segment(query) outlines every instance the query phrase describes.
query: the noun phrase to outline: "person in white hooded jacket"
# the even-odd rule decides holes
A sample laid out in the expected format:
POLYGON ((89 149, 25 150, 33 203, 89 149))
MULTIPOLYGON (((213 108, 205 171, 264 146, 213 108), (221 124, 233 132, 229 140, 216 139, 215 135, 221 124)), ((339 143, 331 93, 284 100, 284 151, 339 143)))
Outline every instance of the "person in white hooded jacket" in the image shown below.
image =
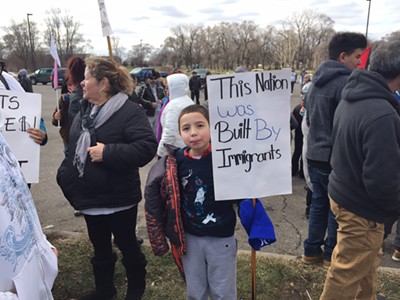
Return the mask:
MULTIPOLYGON (((58 272, 57 255, 57 249, 50 244, 43 233, 31 193, 21 171, 19 164, 2 134, 0 133, 0 258, 0 300, 49 300, 53 299, 51 291, 53 284, 58 272)), ((20 84, 9 74, 1 70, 5 63, 0 63, 0 72, 5 82, 0 81, 0 91, 5 89, 24 92, 20 84)), ((4 118, 0 109, 0 129, 4 124, 4 118)))
MULTIPOLYGON (((51 291, 53 284, 58 272, 56 250, 47 240, 43 233, 31 194, 20 170, 18 162, 0 133, 0 185, 1 189, 0 206, 0 300, 6 299, 35 300, 49 300, 53 299, 51 291)), ((0 123, 2 118, 0 110, 0 123)))
POLYGON ((164 109, 161 116, 162 135, 157 150, 157 154, 160 158, 169 154, 165 146, 166 144, 181 148, 185 146, 179 134, 178 119, 181 111, 188 106, 194 104, 192 100, 188 95, 189 87, 189 79, 187 75, 183 74, 172 74, 167 77, 167 81, 169 92, 169 101, 167 105, 164 109))

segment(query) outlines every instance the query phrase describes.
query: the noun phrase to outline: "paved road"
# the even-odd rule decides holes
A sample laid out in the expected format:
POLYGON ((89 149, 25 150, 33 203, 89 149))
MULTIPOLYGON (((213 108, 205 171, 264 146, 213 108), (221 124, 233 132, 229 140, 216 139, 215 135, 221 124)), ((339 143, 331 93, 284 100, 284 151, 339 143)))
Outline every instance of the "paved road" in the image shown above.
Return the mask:
MULTIPOLYGON (((40 175, 40 182, 31 188, 42 225, 47 230, 52 230, 72 232, 85 234, 85 224, 82 217, 74 217, 74 211, 62 194, 55 179, 57 169, 63 158, 63 147, 61 139, 58 133, 58 129, 51 124, 51 117, 56 105, 56 98, 54 90, 48 85, 39 85, 34 86, 34 92, 42 94, 42 114, 48 131, 49 141, 47 145, 41 148, 40 175)), ((303 242, 307 234, 307 221, 304 214, 305 208, 305 199, 304 180, 297 178, 293 178, 293 191, 292 195, 286 195, 264 198, 262 200, 275 226, 277 242, 270 246, 262 248, 262 252, 270 252, 280 254, 291 255, 300 257, 303 251, 303 242)), ((385 243, 385 255, 381 266, 400 268, 400 263, 393 262, 390 258, 393 250, 391 244, 394 238, 393 233, 385 243)), ((236 232, 240 249, 250 250, 247 241, 247 236, 239 221, 236 232)), ((147 235, 143 211, 143 200, 140 206, 138 220, 138 235, 146 239, 147 235)), ((154 161, 141 169, 142 185, 146 182, 146 177, 149 169, 154 161)), ((299 87, 297 84, 292 99, 292 108, 299 102, 299 87)))

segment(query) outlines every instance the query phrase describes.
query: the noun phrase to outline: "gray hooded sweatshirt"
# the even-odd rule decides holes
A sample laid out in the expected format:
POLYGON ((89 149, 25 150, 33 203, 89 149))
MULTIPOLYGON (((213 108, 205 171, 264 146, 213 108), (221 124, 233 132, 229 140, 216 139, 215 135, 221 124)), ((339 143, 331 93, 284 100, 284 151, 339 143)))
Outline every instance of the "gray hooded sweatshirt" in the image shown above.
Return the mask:
POLYGON ((366 219, 381 223, 391 216, 398 216, 400 211, 400 129, 399 104, 383 77, 377 73, 356 68, 351 75, 343 91, 343 99, 336 110, 333 127, 332 136, 333 147, 331 163, 333 169, 330 173, 328 189, 330 197, 342 207, 366 219))
POLYGON ((328 60, 320 65, 313 76, 313 82, 308 92, 306 105, 309 128, 309 133, 307 143, 308 148, 307 153, 307 160, 311 166, 315 161, 330 171, 330 164, 329 164, 332 148, 331 138, 334 114, 342 96, 342 91, 351 72, 351 70, 344 64, 334 60, 328 60))

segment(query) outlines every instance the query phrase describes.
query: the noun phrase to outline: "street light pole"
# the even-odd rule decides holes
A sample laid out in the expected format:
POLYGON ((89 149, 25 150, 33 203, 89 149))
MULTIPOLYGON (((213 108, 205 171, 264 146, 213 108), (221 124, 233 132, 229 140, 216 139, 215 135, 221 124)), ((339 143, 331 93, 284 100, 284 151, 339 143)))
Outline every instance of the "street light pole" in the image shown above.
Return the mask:
POLYGON ((32 15, 31 13, 27 13, 27 19, 28 29, 29 39, 31 54, 31 59, 33 70, 35 70, 36 69, 34 56, 34 52, 32 40, 31 33, 30 23, 29 16, 33 16, 32 15))
POLYGON ((143 61, 142 46, 142 39, 140 39, 140 52, 139 50, 140 54, 140 67, 144 66, 143 65, 143 61))
POLYGON ((367 19, 366 30, 366 39, 368 39, 368 32, 369 20, 370 14, 371 0, 365 0, 369 2, 368 11, 367 19))

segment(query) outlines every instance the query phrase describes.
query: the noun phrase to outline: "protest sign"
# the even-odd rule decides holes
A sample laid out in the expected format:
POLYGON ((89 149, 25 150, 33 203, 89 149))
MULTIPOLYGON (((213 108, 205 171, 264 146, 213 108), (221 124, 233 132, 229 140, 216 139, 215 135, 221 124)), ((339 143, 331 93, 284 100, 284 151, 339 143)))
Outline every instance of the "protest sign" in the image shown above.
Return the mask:
POLYGON ((1 127, 0 130, 20 164, 23 175, 28 183, 37 183, 39 180, 40 146, 31 139, 26 131, 29 127, 39 128, 41 115, 41 94, 19 92, 8 90, 0 90, 1 127))
POLYGON ((208 76, 207 81, 209 100, 210 122, 215 196, 215 200, 226 200, 246 198, 259 198, 273 195, 288 194, 292 193, 291 178, 290 113, 290 71, 284 70, 267 72, 251 72, 208 76))

